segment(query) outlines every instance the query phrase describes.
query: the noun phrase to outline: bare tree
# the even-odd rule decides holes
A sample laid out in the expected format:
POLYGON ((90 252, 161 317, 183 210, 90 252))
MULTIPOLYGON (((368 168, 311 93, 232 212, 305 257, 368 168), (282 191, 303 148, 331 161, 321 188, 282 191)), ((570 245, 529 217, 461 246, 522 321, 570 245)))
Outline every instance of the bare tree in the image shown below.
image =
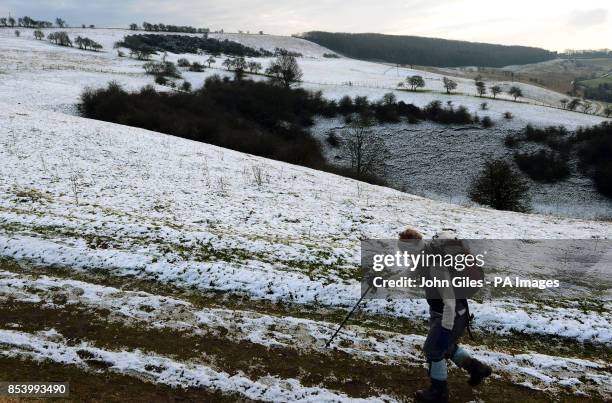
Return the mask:
POLYGON ((42 40, 44 37, 44 33, 40 30, 36 30, 35 29, 34 34, 35 39, 40 40, 42 40))
POLYGON ((475 81, 475 84, 478 95, 481 97, 485 95, 487 90, 485 83, 482 81, 475 81))
POLYGON ((57 26, 60 28, 64 28, 66 24, 66 21, 61 18, 57 17, 55 21, 57 26))
POLYGON ((517 86, 513 86, 509 89, 508 93, 512 96, 513 96, 515 102, 516 102, 518 98, 523 96, 522 90, 518 87, 517 86))
POLYGON ((378 174, 382 172, 386 166, 386 162, 389 157, 389 152, 382 138, 376 135, 371 128, 370 122, 364 119, 358 119, 351 123, 344 136, 343 147, 343 153, 350 161, 351 167, 359 177, 378 174))
POLYGON ((247 63, 244 57, 240 57, 235 59, 233 65, 236 80, 241 80, 244 76, 245 72, 247 68, 247 63))
POLYGON ((209 68, 212 66, 210 65, 216 62, 216 60, 213 56, 209 56, 206 62, 207 63, 209 68))
POLYGON ((248 63, 248 68, 250 72, 256 74, 261 70, 263 69, 263 67, 260 63, 252 61, 248 63))
POLYGON ((581 101, 579 99, 575 98, 574 97, 567 105, 567 109, 570 110, 574 111, 575 109, 581 105, 581 101))
POLYGON ((7 21, 8 21, 8 25, 12 26, 11 27, 11 28, 15 26, 16 22, 14 18, 13 17, 9 17, 7 21))
POLYGON ((393 92, 389 92, 384 94, 381 100, 382 104, 387 105, 387 106, 395 104, 397 102, 397 98, 395 94, 393 92))
POLYGON ((559 101, 563 109, 566 109, 567 107, 567 103, 568 105, 569 100, 565 98, 564 98, 559 101))
POLYGON ((301 81, 303 74, 294 56, 289 54, 280 54, 275 61, 271 62, 270 66, 266 69, 266 73, 271 77, 272 81, 277 82, 288 88, 294 83, 301 81))
POLYGON ((234 60, 230 58, 228 58, 224 60, 222 64, 228 71, 231 70, 234 64, 234 60))
POLYGON ((131 29, 129 30, 134 30, 134 31, 138 29, 138 25, 135 23, 131 23, 129 27, 131 29))
POLYGON ((591 102, 585 101, 582 104, 582 109, 583 113, 589 113, 591 110, 593 106, 593 105, 591 102))
POLYGON ((497 85, 494 85, 490 87, 490 91, 493 96, 494 100, 496 97, 496 96, 502 92, 502 90, 501 86, 497 85))
POLYGON ((451 94, 451 91, 455 90, 457 87, 457 82, 447 77, 443 77, 443 86, 448 94, 451 94))

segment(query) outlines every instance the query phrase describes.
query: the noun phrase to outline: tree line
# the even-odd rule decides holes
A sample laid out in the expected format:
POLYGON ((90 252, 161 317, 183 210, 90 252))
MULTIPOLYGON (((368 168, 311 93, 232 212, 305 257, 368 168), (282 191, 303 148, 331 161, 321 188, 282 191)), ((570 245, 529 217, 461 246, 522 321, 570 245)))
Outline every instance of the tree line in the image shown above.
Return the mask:
MULTIPOLYGON (((13 27, 34 28, 50 28, 55 27, 53 23, 49 21, 40 20, 36 20, 28 16, 20 17, 16 19, 11 16, 7 17, 0 17, 0 27, 8 27, 15 28, 13 27)), ((55 19, 55 26, 62 28, 66 27, 66 21, 59 17, 55 19)))
MULTIPOLYGON (((47 34, 47 39, 59 46, 73 47, 73 44, 76 44, 80 49, 98 51, 104 48, 102 45, 91 39, 86 37, 77 36, 73 42, 67 32, 63 31, 58 31, 47 34)), ((34 30, 34 37, 38 40, 44 39, 44 33, 40 30, 34 30)))
POLYGON ((171 32, 194 33, 202 33, 207 34, 211 30, 208 28, 197 28, 190 26, 183 26, 160 23, 154 24, 144 21, 140 27, 137 23, 132 23, 128 26, 130 30, 139 30, 141 29, 146 31, 161 32, 171 32))
POLYGON ((361 59, 381 61, 406 65, 419 65, 445 67, 478 66, 495 67, 503 67, 509 65, 535 63, 553 59, 557 56, 556 52, 552 52, 544 49, 520 46, 509 46, 413 36, 400 36, 366 33, 355 34, 347 33, 335 33, 314 31, 303 34, 303 38, 328 48, 345 56, 361 59))
MULTIPOLYGON (((480 76, 475 78, 474 83, 478 96, 482 97, 486 95, 488 91, 489 91, 494 99, 504 91, 500 85, 492 85, 487 88, 487 86, 480 76)), ((410 91, 416 92, 419 88, 423 88, 427 85, 425 79, 419 75, 413 75, 408 77, 403 81, 398 84, 398 88, 403 88, 407 87, 410 91)), ((456 81, 448 77, 444 76, 442 79, 442 86, 446 93, 450 95, 457 88, 458 84, 456 81)), ((508 94, 512 96, 516 102, 523 94, 521 88, 517 86, 511 86, 508 91, 508 94)))
POLYGON ((581 59, 604 58, 612 58, 612 50, 608 49, 603 49, 601 50, 567 50, 564 52, 558 54, 559 57, 565 59, 581 59))

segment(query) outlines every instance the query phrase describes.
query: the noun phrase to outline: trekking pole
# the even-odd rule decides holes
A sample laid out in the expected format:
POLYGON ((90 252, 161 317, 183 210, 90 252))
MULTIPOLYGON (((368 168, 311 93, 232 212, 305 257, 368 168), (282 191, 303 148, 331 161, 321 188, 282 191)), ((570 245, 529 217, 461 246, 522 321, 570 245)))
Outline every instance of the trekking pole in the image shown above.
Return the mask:
POLYGON ((337 335, 348 320, 353 313, 364 298, 372 287, 371 283, 366 290, 354 306, 341 323, 335 332, 327 342, 326 342, 325 346, 327 349, 333 340, 337 335))

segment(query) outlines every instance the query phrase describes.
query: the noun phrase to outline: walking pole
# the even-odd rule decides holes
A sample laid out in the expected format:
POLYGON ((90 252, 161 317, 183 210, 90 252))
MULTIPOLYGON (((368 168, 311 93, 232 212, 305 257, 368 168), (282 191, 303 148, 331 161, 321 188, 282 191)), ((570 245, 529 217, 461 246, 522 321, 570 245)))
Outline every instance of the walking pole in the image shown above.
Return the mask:
POLYGON ((348 314, 341 323, 335 332, 327 342, 326 341, 325 347, 328 348, 331 343, 348 320, 353 313, 364 298, 372 287, 372 283, 370 283, 370 284, 366 290, 348 314))

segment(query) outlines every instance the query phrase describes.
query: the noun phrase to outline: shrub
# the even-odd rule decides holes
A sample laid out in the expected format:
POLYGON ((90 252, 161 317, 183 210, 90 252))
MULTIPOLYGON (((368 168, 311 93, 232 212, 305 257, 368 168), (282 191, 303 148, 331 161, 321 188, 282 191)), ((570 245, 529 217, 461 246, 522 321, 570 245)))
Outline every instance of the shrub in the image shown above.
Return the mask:
POLYGON ((161 62, 156 62, 152 61, 144 64, 143 67, 146 73, 151 75, 171 77, 176 78, 180 78, 181 76, 175 64, 171 62, 167 61, 161 62))
POLYGON ((292 51, 290 51, 284 48, 280 48, 276 47, 274 51, 273 55, 278 57, 279 56, 290 56, 296 58, 301 57, 304 55, 303 54, 298 52, 292 51))
POLYGON ((321 152, 319 143, 306 132, 301 124, 304 116, 313 116, 318 107, 309 93, 300 89, 290 89, 261 82, 244 81, 236 82, 213 77, 206 80, 204 87, 190 93, 180 92, 158 92, 150 88, 130 93, 110 87, 84 93, 81 99, 81 110, 84 116, 143 128, 216 145, 266 157, 316 168, 328 168, 321 152))
POLYGON ((384 123, 396 123, 400 121, 400 116, 398 112, 397 104, 393 102, 391 103, 382 101, 377 103, 373 105, 374 111, 374 115, 379 122, 384 123))
POLYGON ((184 58, 179 58, 177 61, 177 65, 180 67, 190 67, 191 64, 188 59, 184 58))
POLYGON ((523 142, 529 142, 546 145, 555 152, 532 156, 527 159, 523 154, 518 157, 525 167, 526 171, 532 168, 534 176, 543 176, 543 180, 560 180, 567 176, 569 170, 566 166, 571 155, 577 155, 580 170, 585 174, 591 177, 597 191, 607 197, 612 199, 612 182, 610 174, 612 171, 610 155, 612 155, 612 122, 602 122, 601 124, 590 127, 580 127, 572 137, 564 126, 537 128, 527 125, 520 135, 508 135, 505 140, 506 145, 514 147, 523 142), (536 172, 543 169, 544 173, 536 172), (535 168, 530 167, 535 164, 535 168))
POLYGON ((204 71, 204 66, 201 64, 197 62, 193 62, 189 67, 189 71, 196 72, 200 72, 204 71))
POLYGON ((598 125, 586 128, 579 128, 571 141, 575 148, 576 148, 581 170, 592 178, 596 188, 599 192, 609 198, 612 198, 612 160, 610 157, 612 154, 612 122, 605 121, 598 125))
POLYGON ((546 145, 552 149, 563 154, 568 154, 572 146, 569 138, 567 129, 562 126, 542 128, 536 128, 528 124, 520 134, 511 134, 506 137, 506 145, 512 146, 516 146, 521 143, 529 142, 546 145))
POLYGON ((156 75, 154 82, 160 85, 166 85, 168 84, 168 80, 166 77, 159 75, 157 77, 156 75))
POLYGON ((340 145, 340 140, 336 134, 336 133, 332 131, 332 132, 329 133, 326 138, 326 141, 330 146, 334 148, 338 148, 340 145))
POLYGON ((504 143, 506 147, 513 148, 519 145, 521 140, 520 137, 515 134, 509 134, 504 138, 504 143))
POLYGON ((334 53, 324 53, 323 56, 325 58, 340 58, 340 56, 334 53))
POLYGON ((567 179, 570 174, 570 170, 567 157, 553 151, 540 150, 534 153, 514 153, 514 159, 519 168, 533 180, 538 182, 547 183, 553 183, 567 179))
POLYGON ((186 81, 184 81, 181 86, 180 89, 186 92, 190 92, 192 88, 192 86, 190 82, 186 81))
POLYGON ((505 119, 510 120, 514 118, 513 114, 511 112, 507 111, 503 113, 504 120, 505 119))
POLYGON ((489 128, 493 126, 494 124, 492 120, 489 116, 486 116, 482 118, 481 123, 482 127, 485 128, 489 128))
POLYGON ((451 103, 445 107, 442 107, 442 103, 437 100, 431 102, 425 107, 423 111, 426 117, 431 120, 436 122, 448 124, 466 124, 476 122, 476 117, 472 117, 465 106, 461 106, 455 109, 451 103))
POLYGON ((488 160, 484 165, 478 176, 473 179, 468 192, 471 200, 477 203, 488 206, 498 210, 506 210, 524 212, 529 210, 529 196, 528 198, 529 187, 527 183, 521 175, 513 169, 509 163, 503 160, 488 160))

